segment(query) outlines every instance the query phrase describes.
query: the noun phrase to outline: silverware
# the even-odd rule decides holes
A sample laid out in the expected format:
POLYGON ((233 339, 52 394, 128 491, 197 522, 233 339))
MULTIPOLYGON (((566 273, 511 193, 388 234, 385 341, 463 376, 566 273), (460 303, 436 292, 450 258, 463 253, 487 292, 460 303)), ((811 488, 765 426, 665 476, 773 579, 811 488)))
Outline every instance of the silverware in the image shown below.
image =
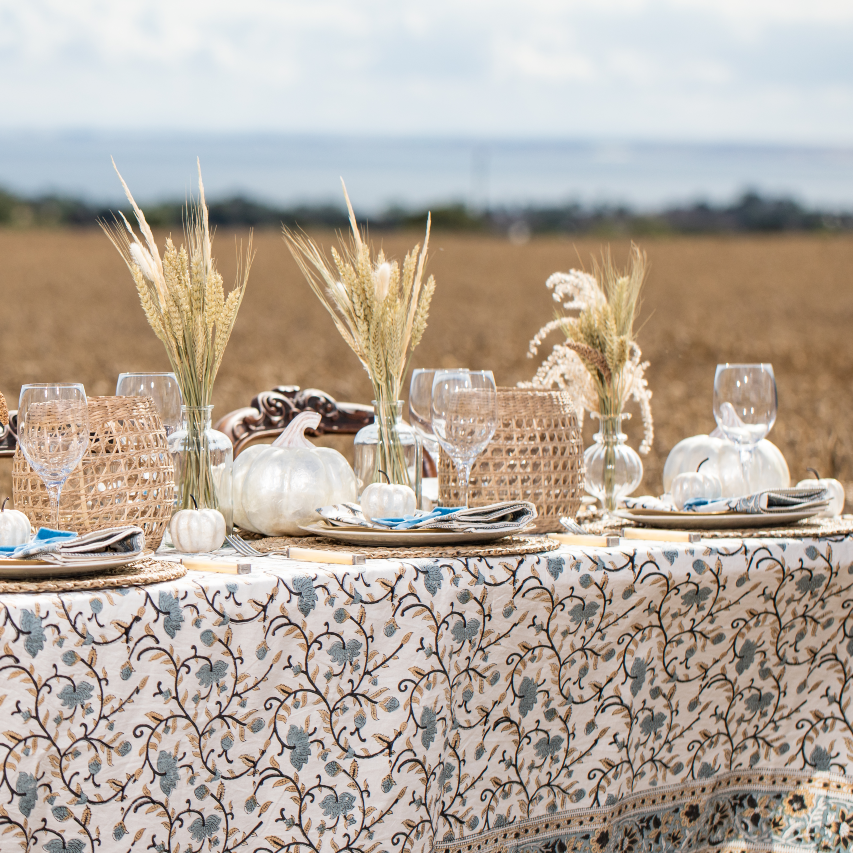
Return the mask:
POLYGON ((559 520, 561 525, 572 534, 582 535, 586 536, 591 534, 588 530, 569 517, 561 517, 559 520))
POLYGON ((348 565, 365 565, 365 556, 349 552, 291 547, 275 551, 265 552, 260 552, 237 534, 233 534, 226 537, 226 541, 243 556, 258 557, 275 556, 283 558, 312 562, 348 565))

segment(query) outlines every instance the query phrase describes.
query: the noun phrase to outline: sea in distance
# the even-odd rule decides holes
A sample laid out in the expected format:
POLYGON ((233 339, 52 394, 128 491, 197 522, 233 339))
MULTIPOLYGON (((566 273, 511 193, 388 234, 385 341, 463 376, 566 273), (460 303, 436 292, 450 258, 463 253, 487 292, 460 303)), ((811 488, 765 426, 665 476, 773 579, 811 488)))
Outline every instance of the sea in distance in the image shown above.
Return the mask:
POLYGON ((359 137, 263 134, 56 132, 0 132, 0 188, 28 197, 56 194, 99 204, 122 204, 123 194, 110 162, 111 155, 140 203, 179 200, 196 190, 195 160, 200 157, 207 197, 218 200, 238 196, 281 207, 304 205, 341 204, 340 177, 344 178, 356 208, 367 214, 397 207, 409 210, 458 202, 475 209, 534 206, 545 207, 577 202, 586 206, 621 205, 650 213, 670 205, 696 202, 727 203, 750 189, 766 196, 790 198, 807 207, 836 212, 853 210, 853 147, 801 147, 768 145, 598 141, 359 137))

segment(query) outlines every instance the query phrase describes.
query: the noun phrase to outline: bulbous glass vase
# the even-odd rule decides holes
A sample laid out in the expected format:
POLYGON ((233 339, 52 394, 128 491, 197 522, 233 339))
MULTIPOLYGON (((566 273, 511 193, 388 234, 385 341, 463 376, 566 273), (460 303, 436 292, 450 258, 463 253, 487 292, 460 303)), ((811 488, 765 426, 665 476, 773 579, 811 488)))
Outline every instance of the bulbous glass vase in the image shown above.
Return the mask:
POLYGON ((375 418, 374 423, 361 429, 354 438, 354 469, 358 484, 359 496, 367 485, 376 482, 387 482, 411 486, 416 495, 416 505, 420 506, 422 485, 421 480, 422 451, 419 439, 410 425, 402 420, 403 401, 391 401, 383 405, 373 400, 375 418))
POLYGON ((639 486, 643 473, 643 467, 638 453, 626 444, 627 437, 621 430, 622 417, 630 417, 621 413, 603 416, 593 413, 600 421, 599 430, 594 437, 594 444, 587 448, 584 454, 585 472, 585 490, 600 501, 606 512, 610 513, 616 509, 619 499, 632 493, 639 486))

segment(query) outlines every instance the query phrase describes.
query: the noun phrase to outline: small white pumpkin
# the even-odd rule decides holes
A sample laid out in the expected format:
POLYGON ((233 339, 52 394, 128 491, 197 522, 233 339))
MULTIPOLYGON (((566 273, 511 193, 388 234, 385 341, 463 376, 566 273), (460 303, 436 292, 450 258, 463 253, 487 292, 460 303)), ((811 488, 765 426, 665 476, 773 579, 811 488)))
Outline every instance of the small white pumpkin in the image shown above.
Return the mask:
POLYGON ((828 518, 840 516, 843 510, 845 501, 845 495, 843 486, 837 479, 821 478, 816 470, 812 468, 806 469, 814 474, 816 478, 803 480, 797 483, 797 488, 826 488, 828 493, 829 504, 823 512, 819 513, 817 517, 824 517, 828 518))
MULTIPOLYGON (((409 486, 401 484, 391 484, 389 480, 385 483, 378 482, 370 484, 363 490, 360 500, 361 509, 366 518, 370 521, 376 518, 397 518, 414 514, 416 507, 416 494, 409 486)), ((388 479, 384 471, 380 473, 388 479)))
POLYGON ((32 533, 30 521, 25 514, 19 511, 6 509, 7 497, 3 501, 0 511, 0 547, 15 547, 29 542, 32 537, 32 533))
POLYGON ((272 445, 256 445, 240 453, 234 463, 232 475, 232 489, 235 523, 244 529, 270 536, 303 536, 308 534, 300 528, 320 519, 317 508, 344 502, 355 502, 357 495, 357 480, 347 460, 334 449, 313 446, 304 435, 305 430, 319 425, 322 416, 315 412, 304 412, 297 416, 272 445))
POLYGON ((722 487, 718 477, 701 471, 702 465, 708 462, 707 458, 700 463, 695 472, 688 472, 677 475, 672 481, 671 492, 674 504, 678 510, 683 510, 687 501, 697 498, 713 500, 722 498, 722 487))
POLYGON ((193 502, 196 508, 177 511, 172 517, 169 527, 171 539, 176 550, 183 553, 205 553, 217 550, 223 545, 226 535, 226 526, 224 516, 217 509, 199 509, 193 497, 193 502))
POLYGON ((705 473, 717 476, 721 484, 723 498, 743 496, 746 492, 777 488, 789 488, 791 480, 787 464, 779 449, 765 438, 755 448, 750 466, 750 490, 745 483, 738 448, 734 443, 712 434, 694 436, 683 440, 674 446, 665 463, 663 478, 663 492, 670 492, 674 478, 682 473, 695 472, 697 465, 707 458, 709 462, 704 466, 705 473))

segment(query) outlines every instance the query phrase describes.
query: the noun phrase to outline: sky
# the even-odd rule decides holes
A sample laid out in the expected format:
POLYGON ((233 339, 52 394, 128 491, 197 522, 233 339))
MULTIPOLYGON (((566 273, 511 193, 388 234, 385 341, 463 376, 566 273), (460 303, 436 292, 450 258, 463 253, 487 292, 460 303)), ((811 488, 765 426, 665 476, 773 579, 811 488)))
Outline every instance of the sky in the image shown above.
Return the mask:
POLYGON ((102 130, 140 132, 276 132, 382 136, 653 140, 853 146, 853 2, 846 0, 433 0, 79 0, 0 0, 0 131, 102 130))

